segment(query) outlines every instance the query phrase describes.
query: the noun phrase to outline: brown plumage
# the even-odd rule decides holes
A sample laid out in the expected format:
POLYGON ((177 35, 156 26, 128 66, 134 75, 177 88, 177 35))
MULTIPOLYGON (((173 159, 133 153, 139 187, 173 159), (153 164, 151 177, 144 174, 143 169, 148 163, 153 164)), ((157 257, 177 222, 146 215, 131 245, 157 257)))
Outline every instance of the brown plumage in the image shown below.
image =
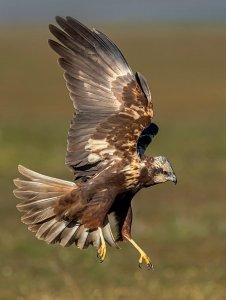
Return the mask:
POLYGON ((91 30, 71 17, 64 18, 55 17, 60 28, 50 24, 50 31, 60 43, 53 40, 49 40, 50 47, 60 56, 59 63, 65 72, 64 77, 75 110, 68 134, 66 164, 74 171, 75 183, 60 180, 44 176, 19 165, 19 172, 29 180, 16 179, 14 182, 17 188, 14 192, 17 197, 25 201, 17 205, 18 210, 24 213, 22 220, 32 232, 36 233, 36 237, 50 243, 58 242, 63 246, 68 246, 74 243, 81 249, 87 248, 91 244, 98 249, 99 260, 103 261, 106 253, 105 240, 112 246, 117 247, 117 241, 126 239, 132 243, 141 255, 139 262, 146 261, 148 268, 152 267, 151 261, 143 251, 132 239, 131 235, 132 213, 131 202, 135 194, 142 188, 170 180, 176 182, 176 177, 168 161, 163 157, 146 157, 144 153, 147 147, 158 131, 158 127, 151 122, 153 115, 153 107, 149 87, 143 75, 139 73, 134 74, 128 65, 123 55, 114 43, 102 33, 94 29, 91 30))

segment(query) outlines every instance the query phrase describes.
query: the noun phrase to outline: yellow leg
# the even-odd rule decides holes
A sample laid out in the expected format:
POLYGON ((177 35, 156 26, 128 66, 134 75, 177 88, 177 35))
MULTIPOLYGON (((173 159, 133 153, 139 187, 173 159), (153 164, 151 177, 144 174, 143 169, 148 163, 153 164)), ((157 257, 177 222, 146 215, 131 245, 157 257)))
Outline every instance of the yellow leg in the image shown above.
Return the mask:
POLYGON ((106 245, 105 240, 103 236, 102 230, 99 226, 98 228, 100 235, 101 241, 101 245, 98 249, 97 251, 97 255, 100 260, 100 262, 103 262, 105 258, 106 254, 106 245))
POLYGON ((139 262, 139 266, 141 269, 141 265, 143 261, 146 263, 148 269, 153 271, 154 270, 153 265, 150 258, 147 255, 136 243, 134 240, 128 237, 126 237, 126 238, 137 250, 140 254, 139 262))

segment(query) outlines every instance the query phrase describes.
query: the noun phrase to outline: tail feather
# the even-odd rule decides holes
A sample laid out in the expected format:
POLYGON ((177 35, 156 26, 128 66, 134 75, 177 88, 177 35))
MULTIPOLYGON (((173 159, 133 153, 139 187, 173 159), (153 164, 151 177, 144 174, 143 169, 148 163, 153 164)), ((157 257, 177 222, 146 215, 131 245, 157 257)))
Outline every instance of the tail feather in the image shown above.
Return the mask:
POLYGON ((44 221, 51 218, 55 217, 54 209, 52 207, 48 207, 43 210, 40 211, 39 209, 38 211, 34 210, 28 211, 25 215, 21 217, 21 221, 25 224, 27 225, 34 224, 42 223, 44 221))
MULTIPOLYGON (((43 210, 54 205, 61 197, 59 196, 55 197, 53 197, 41 199, 35 197, 31 200, 28 200, 21 203, 16 206, 19 211, 22 212, 28 212, 33 210, 37 211, 39 210, 43 210)), ((14 195, 17 196, 17 195, 14 191, 14 195)))
POLYGON ((75 233, 78 229, 80 225, 79 224, 77 225, 72 226, 74 227, 69 227, 69 226, 64 229, 62 233, 61 238, 60 244, 64 247, 67 247, 73 244, 75 240, 74 240, 73 236, 74 238, 75 233))
POLYGON ((29 225, 28 228, 29 231, 36 233, 40 227, 40 224, 31 224, 33 225, 29 225))
POLYGON ((74 188, 75 184, 72 182, 70 182, 63 180, 51 177, 44 175, 41 174, 31 170, 21 165, 19 165, 18 168, 19 172, 26 177, 32 180, 33 181, 38 182, 45 183, 49 185, 52 185, 56 187, 60 187, 62 189, 63 187, 67 188, 70 187, 74 188))
POLYGON ((116 242, 112 232, 111 227, 109 222, 108 217, 106 217, 105 226, 103 228, 103 234, 106 241, 110 246, 114 247, 119 248, 116 242))
POLYGON ((89 234, 89 229, 83 229, 82 233, 80 234, 76 244, 78 245, 76 246, 80 249, 84 249, 88 247, 85 247, 85 244, 89 234))
POLYGON ((92 243, 95 248, 99 248, 101 243, 101 239, 99 233, 99 231, 97 230, 93 230, 95 231, 92 231, 89 233, 90 239, 92 242, 92 243))
POLYGON ((68 224, 70 222, 66 222, 62 220, 57 222, 52 226, 48 232, 48 233, 45 238, 45 241, 50 244, 51 243, 56 243, 60 237, 60 235, 65 228, 68 224))
MULTIPOLYGON (((91 243, 95 248, 99 248, 100 244, 100 235, 97 228, 91 230, 85 227, 77 220, 64 220, 59 218, 54 212, 54 208, 57 203, 65 194, 79 187, 74 183, 46 176, 30 170, 22 166, 18 166, 18 171, 28 179, 28 180, 18 178, 13 181, 17 188, 14 192, 15 197, 24 200, 17 205, 17 209, 24 214, 20 220, 27 225, 29 230, 35 233, 37 238, 41 240, 45 240, 48 244, 53 244, 58 242, 64 247, 76 244, 78 248, 83 249, 87 248, 91 243)), ((108 218, 106 216, 105 225, 103 228, 103 235, 108 244, 114 247, 118 247, 112 233, 108 218)))
POLYGON ((58 192, 62 193, 62 190, 66 190, 66 192, 68 188, 63 187, 61 188, 55 185, 56 186, 54 186, 40 182, 36 181, 27 181, 18 179, 14 179, 14 184, 22 191, 26 191, 35 189, 36 192, 42 192, 46 190, 46 191, 51 192, 51 191, 55 193, 55 192, 59 191, 58 192))
POLYGON ((40 224, 40 226, 37 231, 36 236, 39 240, 45 240, 46 237, 49 231, 54 224, 58 222, 55 218, 53 219, 52 219, 44 223, 40 224))

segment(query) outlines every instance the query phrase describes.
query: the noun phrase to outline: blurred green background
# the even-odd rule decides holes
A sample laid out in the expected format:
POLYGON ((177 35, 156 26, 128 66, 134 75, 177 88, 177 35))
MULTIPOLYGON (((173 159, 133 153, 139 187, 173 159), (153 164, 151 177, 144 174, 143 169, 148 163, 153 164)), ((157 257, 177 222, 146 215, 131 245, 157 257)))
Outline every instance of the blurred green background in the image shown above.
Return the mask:
POLYGON ((106 261, 100 265, 93 247, 83 252, 74 247, 64 249, 57 245, 51 246, 37 240, 20 221, 20 216, 15 207, 17 202, 12 193, 14 187, 12 179, 18 177, 17 167, 19 163, 46 175, 70 180, 74 177, 64 164, 64 156, 66 149, 66 136, 72 113, 72 106, 62 78, 62 72, 56 63, 56 55, 49 49, 46 41, 50 36, 46 26, 2 25, 0 29, 0 44, 1 61, 0 84, 1 93, 0 106, 0 221, 0 299, 29 299, 33 300, 66 299, 189 299, 197 300, 211 299, 226 299, 226 181, 226 149, 225 126, 226 102, 226 23, 180 23, 149 22, 145 24, 133 23, 112 25, 103 23, 97 27, 110 36, 121 49, 134 71, 141 71, 147 78, 151 88, 154 105, 155 121, 160 127, 159 134, 148 149, 149 155, 166 155, 173 165, 178 178, 177 186, 170 184, 159 185, 142 191, 135 197, 134 206, 133 238, 151 255, 156 271, 152 273, 144 269, 138 269, 138 255, 134 248, 128 243, 121 244, 121 250, 108 248, 106 261))

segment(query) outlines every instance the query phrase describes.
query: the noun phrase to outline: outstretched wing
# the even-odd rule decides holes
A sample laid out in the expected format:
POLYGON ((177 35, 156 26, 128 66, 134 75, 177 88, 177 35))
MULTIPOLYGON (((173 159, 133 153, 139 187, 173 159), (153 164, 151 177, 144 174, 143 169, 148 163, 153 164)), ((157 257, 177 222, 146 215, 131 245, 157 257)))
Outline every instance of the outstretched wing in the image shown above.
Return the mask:
POLYGON ((70 17, 64 19, 56 16, 56 20, 61 29, 53 25, 50 25, 50 31, 61 43, 51 40, 49 42, 50 46, 60 55, 59 63, 65 71, 64 77, 66 81, 75 110, 68 135, 68 141, 66 159, 66 163, 74 169, 76 178, 86 176, 91 176, 110 161, 123 156, 126 157, 137 156, 137 141, 144 128, 150 124, 153 113, 150 92, 146 82, 141 74, 133 74, 124 57, 115 44, 107 37, 102 33, 94 29, 90 30, 76 20, 70 17))

